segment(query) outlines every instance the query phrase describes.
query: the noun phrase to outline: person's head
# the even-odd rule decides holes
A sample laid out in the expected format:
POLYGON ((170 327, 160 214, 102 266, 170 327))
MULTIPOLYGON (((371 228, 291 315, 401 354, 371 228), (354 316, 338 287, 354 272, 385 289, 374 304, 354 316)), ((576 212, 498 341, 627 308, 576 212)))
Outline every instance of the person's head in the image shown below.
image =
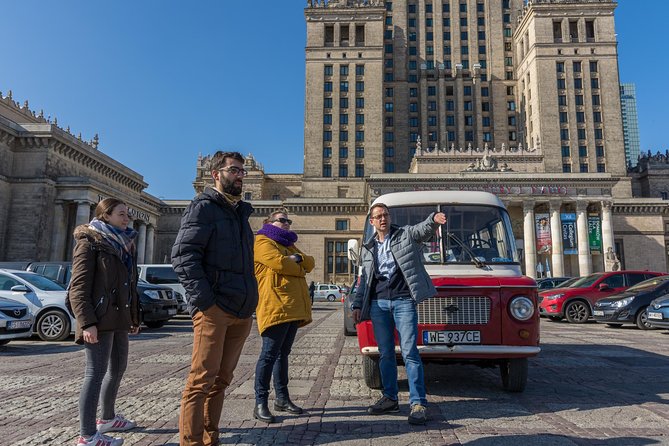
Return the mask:
POLYGON ((243 179, 248 173, 244 168, 244 157, 238 152, 228 152, 218 151, 212 156, 210 166, 211 170, 211 174, 214 180, 216 189, 220 192, 224 192, 233 195, 240 195, 242 191, 243 179))
POLYGON ((376 203, 370 208, 369 215, 369 221, 371 225, 375 228, 377 233, 383 234, 387 234, 390 230, 391 220, 389 208, 385 204, 381 203, 376 203))
POLYGON ((130 222, 127 205, 121 200, 114 198, 106 198, 98 203, 95 210, 95 217, 100 220, 120 230, 125 230, 130 222))
POLYGON ((267 224, 271 224, 285 230, 290 230, 290 227, 293 221, 288 218, 288 213, 284 210, 278 210, 269 215, 269 217, 265 219, 263 223, 267 224))

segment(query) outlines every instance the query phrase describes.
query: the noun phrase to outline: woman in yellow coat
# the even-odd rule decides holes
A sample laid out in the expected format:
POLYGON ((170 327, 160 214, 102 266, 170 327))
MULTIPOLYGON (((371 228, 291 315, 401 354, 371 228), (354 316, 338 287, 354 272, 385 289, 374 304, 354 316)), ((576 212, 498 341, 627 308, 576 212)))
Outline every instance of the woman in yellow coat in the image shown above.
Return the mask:
POLYGON ((274 381, 275 397, 274 410, 300 414, 304 411, 291 401, 288 392, 288 359, 298 328, 306 325, 312 321, 310 296, 305 277, 315 266, 314 258, 303 253, 294 245, 298 238, 297 234, 289 229, 292 223, 285 211, 276 211, 267 218, 256 236, 254 249, 255 272, 259 289, 259 300, 256 312, 257 325, 262 339, 262 348, 256 367, 254 384, 256 403, 253 413, 255 419, 270 423, 276 420, 268 408, 269 387, 272 376, 274 381))

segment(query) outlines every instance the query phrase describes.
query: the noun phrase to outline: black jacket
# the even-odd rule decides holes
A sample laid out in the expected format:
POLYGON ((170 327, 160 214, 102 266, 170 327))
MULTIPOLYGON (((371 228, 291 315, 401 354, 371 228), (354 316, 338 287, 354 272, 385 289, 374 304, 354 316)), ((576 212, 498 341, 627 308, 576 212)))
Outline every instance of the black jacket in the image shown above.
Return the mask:
POLYGON ((249 318, 255 310, 258 300, 258 289, 254 271, 254 258, 253 254, 254 236, 248 221, 253 209, 250 204, 240 201, 234 209, 217 189, 207 188, 193 200, 184 213, 172 252, 172 264, 186 292, 190 314, 205 310, 215 304, 228 313, 240 318, 249 318))

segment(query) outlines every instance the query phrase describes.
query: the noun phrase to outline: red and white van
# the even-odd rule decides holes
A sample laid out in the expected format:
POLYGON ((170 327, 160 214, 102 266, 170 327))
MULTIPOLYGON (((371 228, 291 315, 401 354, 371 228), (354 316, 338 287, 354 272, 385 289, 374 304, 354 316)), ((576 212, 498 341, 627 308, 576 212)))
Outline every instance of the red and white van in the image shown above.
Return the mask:
MULTIPOLYGON (((422 221, 432 212, 441 211, 447 216, 447 223, 441 226, 432 241, 424 243, 424 264, 438 292, 436 296, 418 304, 418 348, 424 362, 474 363, 484 367, 499 366, 503 387, 508 391, 521 392, 526 387, 528 366, 527 358, 539 354, 539 317, 536 281, 522 274, 509 216, 504 204, 492 193, 472 191, 416 191, 392 193, 378 197, 373 203, 385 203, 391 211, 393 225, 399 226, 416 224, 422 221)), ((364 321, 356 326, 359 345, 363 358, 364 380, 370 388, 381 388, 378 348, 373 333, 371 321, 364 321)), ((359 240, 349 240, 350 259, 356 261, 359 255, 359 240)), ((364 239, 369 239, 374 229, 367 221, 364 239)), ((400 349, 396 346, 397 358, 401 361, 400 349)))

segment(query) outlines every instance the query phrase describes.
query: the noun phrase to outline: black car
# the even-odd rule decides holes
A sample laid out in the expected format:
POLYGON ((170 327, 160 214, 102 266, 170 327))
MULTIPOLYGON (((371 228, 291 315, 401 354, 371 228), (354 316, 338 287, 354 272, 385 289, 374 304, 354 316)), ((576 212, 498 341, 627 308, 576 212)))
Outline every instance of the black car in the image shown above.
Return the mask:
POLYGON ((140 319, 148 328, 161 328, 166 322, 177 314, 178 304, 172 289, 164 286, 156 285, 140 280, 137 285, 137 289, 140 299, 140 319))
POLYGON ((345 336, 354 336, 357 334, 357 330, 356 325, 353 320, 352 313, 351 304, 357 290, 358 280, 360 279, 356 279, 350 288, 349 292, 345 294, 342 300, 344 309, 344 332, 345 336))
POLYGON ((563 283, 571 279, 570 277, 553 277, 549 278, 544 278, 536 280, 538 287, 538 291, 546 290, 558 287, 559 285, 561 288, 563 283))
POLYGON ((657 298, 669 294, 669 276, 658 276, 639 283, 631 287, 620 293, 597 301, 593 309, 593 316, 596 321, 600 323, 605 323, 611 326, 619 326, 623 324, 635 324, 640 329, 648 329, 652 328, 648 321, 647 309, 652 301, 657 298))
POLYGON ((669 293, 657 298, 650 303, 647 309, 647 323, 653 328, 669 329, 669 293))

